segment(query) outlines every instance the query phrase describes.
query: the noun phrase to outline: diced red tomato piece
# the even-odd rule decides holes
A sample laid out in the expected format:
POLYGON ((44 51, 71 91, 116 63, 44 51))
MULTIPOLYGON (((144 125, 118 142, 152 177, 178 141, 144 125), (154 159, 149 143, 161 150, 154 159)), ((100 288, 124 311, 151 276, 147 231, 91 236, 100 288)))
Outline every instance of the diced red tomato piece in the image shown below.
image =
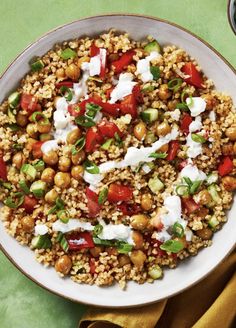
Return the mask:
POLYGON ((110 87, 112 88, 107 89, 105 93, 106 94, 106 98, 109 99, 110 99, 111 93, 114 89, 114 87, 110 87))
POLYGON ((226 158, 225 156, 218 167, 218 171, 221 177, 222 175, 222 177, 232 172, 234 167, 233 162, 230 158, 230 157, 227 156, 226 158))
POLYGON ((20 105, 22 109, 28 112, 28 114, 32 114, 34 111, 39 110, 38 101, 34 96, 29 94, 24 94, 24 92, 21 96, 20 105))
POLYGON ((121 73, 125 67, 127 67, 133 60, 133 56, 135 55, 135 51, 131 50, 130 50, 125 53, 117 60, 112 62, 112 64, 114 67, 114 72, 117 74, 121 73))
POLYGON ((79 104, 69 104, 68 107, 68 111, 70 114, 70 115, 75 117, 79 116, 84 115, 85 111, 86 110, 82 110, 79 104))
POLYGON ((38 141, 34 143, 33 142, 32 148, 32 152, 34 159, 38 159, 43 157, 43 153, 41 149, 41 145, 42 146, 44 142, 42 141, 38 141))
POLYGON ((120 110, 122 114, 129 114, 133 117, 131 118, 136 118, 137 116, 137 111, 136 100, 134 94, 127 95, 129 96, 124 97, 124 100, 122 100, 120 106, 120 110))
POLYGON ((92 43, 90 50, 90 56, 93 57, 99 54, 100 50, 101 49, 94 44, 96 43, 92 43))
POLYGON ((31 214, 33 211, 35 207, 38 203, 37 199, 32 196, 25 195, 24 198, 24 200, 21 206, 21 207, 25 209, 26 213, 31 214))
POLYGON ((67 81, 62 81, 55 84, 56 88, 61 88, 63 86, 70 88, 74 88, 73 87, 74 82, 69 80, 65 80, 67 81))
POLYGON ((192 122, 192 118, 189 114, 185 113, 184 113, 181 120, 180 129, 184 134, 188 134, 189 132, 189 126, 192 122))
POLYGON ((189 76, 188 78, 184 79, 184 81, 191 85, 192 85, 198 88, 205 88, 201 74, 196 68, 195 66, 192 62, 188 62, 182 67, 182 71, 184 74, 189 76))
POLYGON ((192 197, 183 197, 182 200, 182 204, 183 206, 186 210, 188 214, 190 214, 194 212, 200 208, 200 205, 196 203, 192 197))
POLYGON ((119 205, 117 205, 117 208, 125 215, 131 216, 136 214, 140 213, 141 209, 139 205, 135 204, 123 203, 119 205))
POLYGON ((122 132, 121 132, 116 124, 112 122, 110 122, 106 120, 102 120, 98 125, 98 130, 103 137, 112 138, 114 137, 116 133, 121 137, 122 137, 122 132))
POLYGON ((169 162, 170 161, 174 160, 177 154, 178 150, 180 146, 179 141, 175 140, 174 140, 169 143, 168 154, 166 158, 169 162))
POLYGON ((95 259, 93 258, 91 258, 89 259, 90 273, 94 274, 96 270, 96 266, 95 259))
POLYGON ((96 127, 92 127, 88 129, 86 133, 85 147, 85 151, 87 152, 91 152, 95 150, 103 141, 103 138, 98 131, 96 127))
POLYGON ((127 202, 131 200, 133 196, 133 191, 131 188, 127 186, 114 183, 111 183, 108 189, 108 196, 107 198, 109 202, 114 202, 125 201, 127 202))
POLYGON ((6 164, 1 156, 0 157, 0 179, 4 180, 5 182, 7 179, 7 168, 6 164))
POLYGON ((69 250, 74 250, 74 251, 83 249, 88 248, 93 248, 94 246, 94 244, 92 236, 89 232, 74 232, 67 237, 68 244, 69 246, 69 250))
POLYGON ((140 85, 136 84, 133 88, 132 92, 134 95, 135 99, 138 104, 142 104, 144 101, 143 97, 143 93, 141 91, 140 85))
POLYGON ((120 112, 120 108, 119 104, 111 104, 107 102, 101 102, 100 106, 102 107, 102 112, 106 113, 114 117, 117 117, 118 116, 120 112))
POLYGON ((98 195, 93 191, 87 187, 86 190, 87 204, 89 212, 90 217, 96 217, 96 216, 99 212, 101 207, 98 202, 98 195))
POLYGON ((180 171, 188 164, 187 160, 185 160, 181 161, 178 165, 178 168, 180 171))

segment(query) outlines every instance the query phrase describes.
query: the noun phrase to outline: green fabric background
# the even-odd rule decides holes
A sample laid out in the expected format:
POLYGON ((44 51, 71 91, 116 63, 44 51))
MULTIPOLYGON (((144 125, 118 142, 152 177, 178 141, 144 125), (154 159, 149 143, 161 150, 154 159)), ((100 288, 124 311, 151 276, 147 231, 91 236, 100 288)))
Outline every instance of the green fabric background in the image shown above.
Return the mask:
MULTIPOLYGON (((119 12, 137 13, 151 15, 166 19, 181 25, 198 35, 207 41, 223 55, 236 68, 235 36, 231 30, 227 18, 227 0, 121 0, 117 1, 107 0, 9 0, 0 0, 0 72, 2 72, 15 56, 20 52, 30 43, 47 31, 59 25, 87 16, 104 13, 119 12)), ((75 328, 86 307, 80 304, 76 304, 54 295, 39 287, 24 276, 0 253, 0 328, 40 328, 44 327, 53 328, 75 328)))

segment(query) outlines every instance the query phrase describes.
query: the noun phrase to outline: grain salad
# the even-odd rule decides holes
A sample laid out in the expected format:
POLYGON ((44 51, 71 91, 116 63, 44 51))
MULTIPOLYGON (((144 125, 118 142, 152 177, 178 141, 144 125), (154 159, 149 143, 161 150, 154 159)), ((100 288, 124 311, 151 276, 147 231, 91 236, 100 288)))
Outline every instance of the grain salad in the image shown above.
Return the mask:
POLYGON ((215 90, 213 82, 205 76, 195 59, 174 45, 161 45, 151 36, 141 41, 131 40, 128 34, 119 34, 112 30, 95 38, 88 37, 62 42, 41 57, 32 59, 29 72, 20 82, 19 87, 0 105, 0 186, 1 218, 8 233, 20 243, 31 248, 39 262, 47 266, 53 266, 61 277, 68 276, 77 283, 108 285, 118 282, 121 288, 125 288, 127 281, 132 280, 140 284, 162 278, 166 267, 175 268, 180 261, 197 254, 200 249, 211 245, 213 236, 227 220, 226 211, 230 209, 236 187, 236 116, 231 97, 215 90))

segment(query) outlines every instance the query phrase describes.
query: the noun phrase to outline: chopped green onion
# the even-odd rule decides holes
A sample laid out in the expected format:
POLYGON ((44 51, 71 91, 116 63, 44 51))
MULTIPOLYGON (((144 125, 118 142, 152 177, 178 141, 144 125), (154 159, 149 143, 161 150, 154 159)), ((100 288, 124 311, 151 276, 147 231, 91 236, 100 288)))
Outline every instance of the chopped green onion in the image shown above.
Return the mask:
POLYGON ((32 121, 41 125, 48 125, 49 123, 49 119, 41 112, 37 111, 33 113, 31 117, 32 121))
POLYGON ((103 229, 103 226, 100 224, 98 224, 94 227, 93 234, 96 236, 102 233, 103 229))
POLYGON ((86 160, 83 165, 85 170, 91 174, 99 174, 99 167, 97 165, 92 162, 88 160, 86 160))
POLYGON ((108 150, 113 142, 114 140, 115 139, 111 138, 107 140, 102 144, 101 148, 105 150, 108 150))
POLYGON ((150 178, 148 182, 148 186, 150 189, 154 194, 158 194, 160 190, 161 191, 164 187, 164 185, 160 179, 156 176, 157 177, 150 178))
POLYGON ((22 150, 24 148, 23 145, 16 143, 14 143, 12 147, 13 149, 18 150, 22 150))
POLYGON ((56 212, 58 210, 64 209, 64 203, 58 196, 55 203, 55 205, 48 211, 48 215, 52 214, 56 212))
POLYGON ((163 159, 167 157, 167 153, 152 153, 148 156, 151 158, 159 159, 163 159))
POLYGON ((47 185, 45 184, 47 183, 41 180, 37 180, 39 181, 34 181, 31 186, 30 189, 30 190, 34 195, 34 196, 38 198, 42 198, 44 196, 46 189, 47 185))
POLYGON ((107 199, 108 192, 108 188, 104 187, 106 188, 103 188, 100 192, 98 197, 98 201, 99 205, 103 204, 107 199))
POLYGON ((191 106, 193 102, 192 97, 192 96, 188 94, 186 90, 183 90, 183 91, 180 97, 182 103, 186 104, 187 105, 186 101, 185 101, 187 97, 189 97, 191 101, 189 105, 187 106, 191 106))
POLYGON ((172 89, 174 93, 178 91, 180 88, 182 83, 182 79, 178 78, 175 78, 171 80, 168 83, 168 87, 171 91, 172 89))
POLYGON ((120 242, 117 247, 118 253, 122 254, 126 254, 130 252, 131 250, 132 252, 133 246, 133 245, 126 243, 122 243, 120 242))
POLYGON ((32 242, 31 240, 31 245, 33 249, 46 249, 51 248, 52 244, 50 239, 48 235, 46 234, 44 235, 40 235, 33 237, 32 242))
POLYGON ((43 171, 45 167, 45 164, 43 160, 38 160, 34 165, 33 163, 34 168, 38 171, 43 171))
POLYGON ((177 253, 181 251, 184 247, 184 245, 181 241, 175 240, 169 240, 165 241, 162 245, 161 243, 160 248, 161 249, 168 252, 177 253))
POLYGON ((13 108, 14 108, 18 105, 20 100, 20 96, 19 92, 13 92, 8 98, 8 102, 10 107, 13 108))
POLYGON ((30 164, 23 164, 21 168, 21 172, 29 176, 30 178, 35 179, 37 172, 34 166, 30 164))
POLYGON ((29 193, 30 195, 30 190, 27 184, 26 185, 26 181, 22 180, 20 182, 19 180, 19 185, 21 189, 24 193, 28 195, 29 193))
POLYGON ((192 182, 190 178, 188 177, 183 177, 183 181, 190 187, 192 186, 192 182))
POLYGON ((150 66, 150 71, 153 77, 153 80, 158 80, 160 77, 160 70, 158 66, 150 66))
POLYGON ((10 107, 8 107, 8 109, 7 114, 10 120, 14 123, 16 122, 15 115, 14 111, 16 110, 10 107))
POLYGON ((123 145, 123 141, 122 140, 117 132, 115 132, 114 136, 117 146, 120 147, 123 145))
POLYGON ((71 151, 73 156, 74 155, 78 153, 78 152, 82 150, 85 144, 85 138, 83 137, 79 139, 79 141, 78 139, 74 145, 73 144, 71 151))
POLYGON ((215 215, 214 215, 208 220, 208 224, 213 231, 214 231, 219 224, 220 223, 217 219, 215 215))
POLYGON ((59 232, 57 236, 56 241, 60 243, 60 245, 65 252, 67 252, 69 248, 69 245, 63 233, 61 232, 59 232))
POLYGON ((96 116, 97 112, 101 110, 102 108, 102 107, 96 104, 92 103, 87 103, 85 107, 86 107, 86 116, 88 116, 88 117, 93 119, 96 116))
POLYGON ((155 135, 152 131, 148 131, 146 137, 145 136, 145 141, 147 144, 151 144, 157 140, 157 137, 155 135))
POLYGON ((210 185, 217 182, 218 180, 218 174, 217 172, 213 172, 211 173, 208 175, 207 176, 206 182, 208 186, 209 185, 210 185))
POLYGON ((21 130, 20 129, 20 127, 15 123, 11 124, 8 124, 7 127, 9 128, 14 132, 21 130))
POLYGON ((47 141, 52 140, 52 136, 48 133, 42 133, 41 135, 40 133, 39 139, 40 137, 40 141, 47 141))
POLYGON ((73 97, 73 95, 71 89, 66 86, 62 86, 60 89, 60 93, 66 97, 64 98, 68 101, 71 101, 73 97))
POLYGON ((215 184, 211 184, 207 189, 211 196, 214 202, 219 203, 221 199, 220 198, 219 193, 218 195, 217 189, 215 184))
POLYGON ((69 48, 67 48, 61 52, 60 57, 65 60, 72 58, 75 58, 77 56, 76 52, 69 48))
POLYGON ((155 266, 149 269, 148 272, 149 276, 153 279, 155 280, 161 278, 163 274, 163 272, 159 265, 155 265, 155 266))
POLYGON ((182 238, 184 234, 184 229, 182 225, 179 223, 177 222, 176 221, 172 227, 173 234, 178 237, 182 238))
POLYGON ((110 240, 107 240, 101 239, 97 237, 93 237, 93 240, 94 244, 104 246, 109 246, 107 247, 114 246, 114 242, 110 240))
POLYGON ((206 139, 200 135, 198 134, 193 133, 192 132, 191 137, 194 142, 201 143, 201 144, 206 142, 206 139))
POLYGON ((44 64, 42 60, 38 60, 34 62, 31 64, 31 69, 33 72, 40 71, 44 66, 44 64))
POLYGON ((77 124, 84 127, 91 127, 97 124, 90 118, 86 116, 82 115, 81 116, 77 116, 75 119, 76 124, 77 124))
POLYGON ((187 105, 183 103, 178 103, 176 106, 176 108, 184 111, 188 111, 189 109, 187 105))
POLYGON ((67 222, 68 224, 69 218, 69 212, 67 210, 61 209, 63 210, 59 210, 57 213, 57 218, 61 221, 66 224, 67 222))
POLYGON ((0 186, 4 187, 5 189, 10 190, 12 189, 12 187, 11 183, 2 181, 0 179, 0 186))
POLYGON ((142 89, 141 92, 150 92, 154 90, 155 89, 154 86, 149 85, 151 86, 147 86, 142 89))
POLYGON ((95 77, 91 77, 90 75, 89 80, 94 81, 100 83, 104 82, 103 81, 103 80, 99 78, 94 76, 95 77))
POLYGON ((193 182, 190 188, 190 194, 193 194, 197 192, 202 183, 202 182, 201 180, 197 180, 193 182))
POLYGON ((14 193, 4 201, 4 204, 10 208, 14 208, 15 209, 19 207, 24 201, 24 194, 21 192, 17 192, 15 193, 14 193))
POLYGON ((181 196, 185 196, 189 195, 189 186, 183 185, 179 185, 176 187, 176 191, 177 195, 181 196))

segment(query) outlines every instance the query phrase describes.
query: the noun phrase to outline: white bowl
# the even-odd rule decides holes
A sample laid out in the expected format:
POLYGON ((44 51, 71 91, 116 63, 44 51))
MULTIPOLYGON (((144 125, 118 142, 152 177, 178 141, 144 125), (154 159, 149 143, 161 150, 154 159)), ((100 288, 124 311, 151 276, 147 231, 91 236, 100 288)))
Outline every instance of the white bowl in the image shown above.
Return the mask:
MULTIPOLYGON (((2 224, 0 224, 0 238, 2 250, 11 261, 28 277, 40 285, 57 294, 78 302, 107 307, 127 307, 140 305, 158 301, 178 293, 191 286, 204 277, 220 263, 235 245, 236 216, 236 202, 228 214, 228 221, 221 230, 214 235, 212 246, 200 251, 198 255, 183 262, 174 270, 166 270, 164 278, 152 284, 147 283, 140 285, 130 281, 126 291, 122 291, 117 284, 111 287, 102 287, 75 284, 71 279, 61 279, 53 268, 46 268, 34 260, 34 254, 28 247, 24 247, 6 233, 2 224)), ((86 18, 60 27, 46 34, 23 51, 7 69, 0 80, 0 103, 15 88, 18 82, 29 70, 28 62, 34 55, 44 55, 55 43, 87 35, 92 36, 113 28, 122 31, 127 31, 133 39, 140 39, 152 34, 162 45, 174 44, 185 49, 190 54, 195 57, 208 77, 214 81, 217 89, 231 95, 236 103, 236 76, 234 70, 227 61, 205 42, 184 29, 171 23, 153 18, 134 15, 116 15, 112 14, 86 18)))

